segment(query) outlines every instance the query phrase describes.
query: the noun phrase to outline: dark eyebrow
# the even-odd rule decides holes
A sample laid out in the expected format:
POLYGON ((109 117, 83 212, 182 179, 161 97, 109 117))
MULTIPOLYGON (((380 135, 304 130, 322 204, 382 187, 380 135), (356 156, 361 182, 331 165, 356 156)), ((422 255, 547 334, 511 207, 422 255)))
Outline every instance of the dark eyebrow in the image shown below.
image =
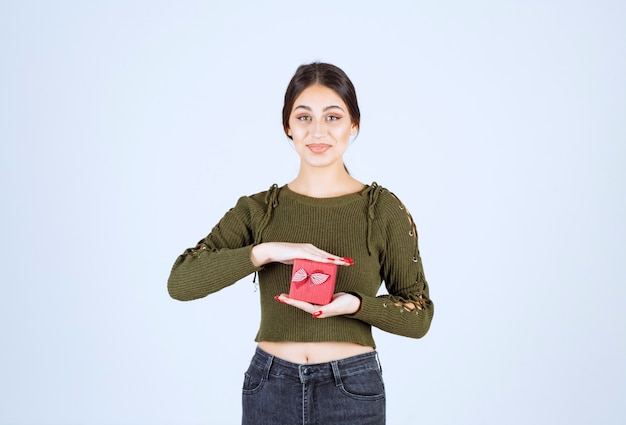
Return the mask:
MULTIPOLYGON (((324 108, 323 111, 324 112, 328 111, 328 110, 336 108, 344 112, 346 112, 340 106, 336 105, 331 105, 324 108)), ((304 109, 308 111, 312 111, 312 109, 308 106, 304 105, 300 105, 296 107, 295 106, 294 111, 295 111, 299 109, 304 109)))
POLYGON ((340 110, 343 111, 345 111, 340 106, 336 105, 332 105, 328 106, 324 108, 324 112, 331 109, 335 109, 335 108, 340 110))

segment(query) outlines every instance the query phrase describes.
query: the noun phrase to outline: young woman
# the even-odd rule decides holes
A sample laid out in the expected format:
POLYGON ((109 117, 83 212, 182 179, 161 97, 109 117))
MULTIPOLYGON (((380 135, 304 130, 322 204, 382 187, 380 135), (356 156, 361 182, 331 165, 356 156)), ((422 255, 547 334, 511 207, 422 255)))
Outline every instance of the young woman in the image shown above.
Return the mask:
POLYGON ((252 273, 258 273, 261 302, 261 323, 256 339, 258 346, 245 376, 243 387, 243 424, 385 424, 385 397, 381 371, 371 331, 372 326, 407 337, 420 338, 428 331, 434 312, 422 266, 414 222, 400 200, 389 191, 375 183, 366 185, 351 177, 342 159, 352 137, 359 131, 360 113, 353 84, 342 70, 330 64, 312 63, 298 68, 286 91, 283 112, 283 127, 300 158, 299 173, 291 183, 249 196, 244 196, 195 247, 187 249, 175 262, 168 283, 169 295, 178 300, 196 300, 232 284, 252 273), (288 297, 294 259, 303 259, 338 265, 333 300, 325 305, 315 305, 288 297), (384 280, 388 295, 376 296, 384 280))

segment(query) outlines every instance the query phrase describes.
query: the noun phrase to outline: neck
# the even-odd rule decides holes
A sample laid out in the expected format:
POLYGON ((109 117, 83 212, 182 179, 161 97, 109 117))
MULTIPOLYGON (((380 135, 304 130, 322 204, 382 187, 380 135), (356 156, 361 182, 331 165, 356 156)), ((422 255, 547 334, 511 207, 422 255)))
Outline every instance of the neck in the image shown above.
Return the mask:
POLYGON ((312 197, 316 197, 320 198, 327 197, 333 197, 356 192, 363 189, 364 185, 349 175, 342 162, 339 167, 328 168, 324 167, 315 168, 311 167, 301 167, 297 176, 289 185, 290 189, 298 193, 312 197))

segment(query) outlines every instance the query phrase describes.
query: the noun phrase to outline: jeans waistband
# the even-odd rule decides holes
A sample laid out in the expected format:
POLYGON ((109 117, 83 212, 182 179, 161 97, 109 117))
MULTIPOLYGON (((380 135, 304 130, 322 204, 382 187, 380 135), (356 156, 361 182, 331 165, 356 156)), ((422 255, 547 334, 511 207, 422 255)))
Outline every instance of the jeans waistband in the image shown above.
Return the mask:
POLYGON ((266 376, 272 376, 296 379, 303 383, 316 381, 339 380, 341 376, 347 376, 370 369, 381 371, 381 367, 378 357, 378 353, 374 351, 338 360, 323 363, 307 364, 299 364, 290 362, 276 357, 268 353, 257 347, 251 362, 265 370, 266 376))

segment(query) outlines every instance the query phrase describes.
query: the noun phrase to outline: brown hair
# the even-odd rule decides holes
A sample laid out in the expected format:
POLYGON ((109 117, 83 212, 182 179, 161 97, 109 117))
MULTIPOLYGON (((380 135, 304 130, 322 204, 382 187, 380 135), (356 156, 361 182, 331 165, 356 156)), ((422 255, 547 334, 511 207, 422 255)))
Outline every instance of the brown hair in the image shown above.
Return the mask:
POLYGON ((291 139, 288 134, 289 126, 289 118, 296 99, 305 89, 313 85, 318 84, 329 88, 336 92, 346 105, 353 124, 359 129, 360 127, 360 112, 355 89, 351 81, 344 71, 335 65, 324 63, 316 62, 299 66, 291 80, 285 93, 284 103, 282 113, 283 127, 286 135, 291 139))

